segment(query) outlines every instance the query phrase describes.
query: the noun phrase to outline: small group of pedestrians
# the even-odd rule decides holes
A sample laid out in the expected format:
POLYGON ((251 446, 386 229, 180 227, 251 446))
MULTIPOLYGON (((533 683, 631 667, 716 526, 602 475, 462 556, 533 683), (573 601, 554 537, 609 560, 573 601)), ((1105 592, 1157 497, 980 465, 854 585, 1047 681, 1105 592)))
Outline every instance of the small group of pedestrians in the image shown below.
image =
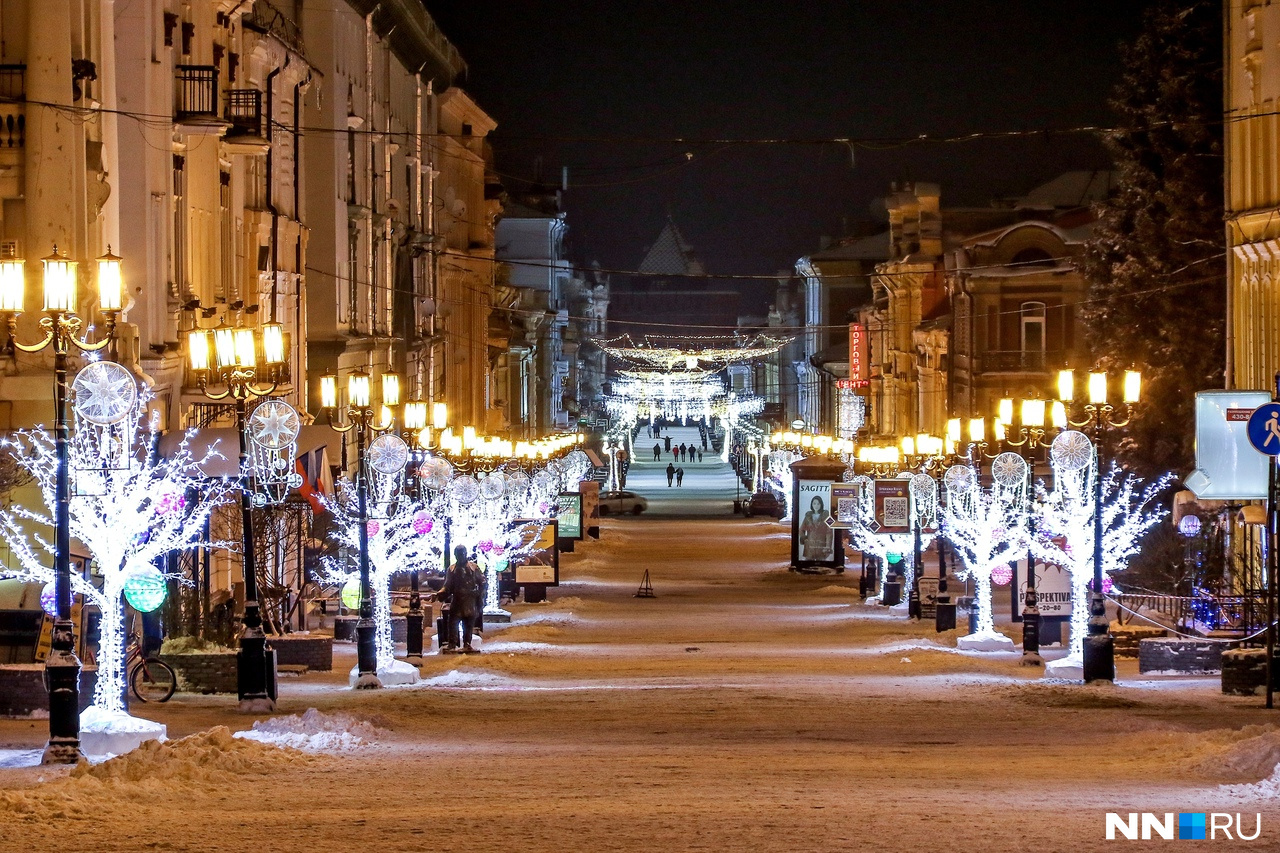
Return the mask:
MULTIPOLYGON (((673 462, 701 462, 704 454, 692 444, 686 445, 683 443, 675 447, 668 448, 672 454, 673 458, 673 462)), ((659 461, 660 457, 659 453, 655 444, 655 461, 659 461)))
POLYGON ((676 467, 673 463, 669 463, 667 467, 666 472, 668 483, 668 487, 671 487, 674 479, 676 487, 682 487, 683 478, 685 473, 683 467, 676 467))
POLYGON ((474 653, 479 651, 473 647, 473 636, 476 631, 483 629, 483 611, 486 592, 486 584, 484 574, 475 563, 468 558, 468 551, 466 545, 457 545, 454 550, 454 563, 449 567, 443 588, 435 595, 437 599, 448 606, 448 617, 446 621, 447 636, 442 640, 441 649, 458 650, 458 640, 462 642, 461 652, 474 653))

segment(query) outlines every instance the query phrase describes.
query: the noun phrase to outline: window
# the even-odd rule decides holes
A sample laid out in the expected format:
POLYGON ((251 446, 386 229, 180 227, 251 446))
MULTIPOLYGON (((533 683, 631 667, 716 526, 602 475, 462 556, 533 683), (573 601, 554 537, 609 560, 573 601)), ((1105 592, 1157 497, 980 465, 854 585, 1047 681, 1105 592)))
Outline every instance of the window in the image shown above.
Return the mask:
POLYGON ((1043 370, 1046 345, 1045 338, 1046 305, 1041 302, 1023 302, 1021 308, 1021 348, 1023 355, 1023 369, 1043 370))

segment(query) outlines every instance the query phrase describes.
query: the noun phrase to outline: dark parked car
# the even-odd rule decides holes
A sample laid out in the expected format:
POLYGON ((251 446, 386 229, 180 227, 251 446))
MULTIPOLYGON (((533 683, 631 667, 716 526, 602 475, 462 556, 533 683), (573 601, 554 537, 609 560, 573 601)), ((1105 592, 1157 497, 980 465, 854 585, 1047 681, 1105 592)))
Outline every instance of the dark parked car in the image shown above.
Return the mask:
POLYGON ((782 503, 772 491, 760 491, 753 494, 751 498, 744 507, 743 511, 745 516, 761 515, 781 518, 784 513, 784 508, 782 503))

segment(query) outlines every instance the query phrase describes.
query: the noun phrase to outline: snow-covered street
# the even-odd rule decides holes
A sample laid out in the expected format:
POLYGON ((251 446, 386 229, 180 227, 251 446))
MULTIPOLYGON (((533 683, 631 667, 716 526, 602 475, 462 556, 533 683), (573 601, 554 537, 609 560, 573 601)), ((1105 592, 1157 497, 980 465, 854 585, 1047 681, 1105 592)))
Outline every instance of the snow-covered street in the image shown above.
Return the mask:
POLYGON ((343 648, 332 672, 283 681, 279 717, 245 739, 218 729, 249 730, 254 720, 235 714, 233 697, 180 694, 167 705, 133 707, 133 713, 166 723, 171 740, 103 764, 73 769, 26 767, 48 733, 45 721, 0 720, 0 851, 45 849, 314 850, 353 846, 361 850, 891 850, 1103 850, 1105 812, 1209 811, 1262 812, 1262 846, 1280 840, 1280 782, 1258 785, 1280 763, 1280 726, 1259 700, 1222 696, 1217 677, 1138 679, 1134 662, 1122 661, 1119 685, 1098 687, 1045 683, 1012 654, 959 653, 955 637, 860 604, 856 576, 804 576, 786 572, 788 535, 777 521, 723 517, 604 519, 602 541, 584 543, 561 564, 564 582, 547 605, 512 605, 513 625, 488 629, 481 656, 428 656, 420 684, 368 693, 344 689, 354 650, 343 648), (658 597, 632 597, 648 568, 658 597))

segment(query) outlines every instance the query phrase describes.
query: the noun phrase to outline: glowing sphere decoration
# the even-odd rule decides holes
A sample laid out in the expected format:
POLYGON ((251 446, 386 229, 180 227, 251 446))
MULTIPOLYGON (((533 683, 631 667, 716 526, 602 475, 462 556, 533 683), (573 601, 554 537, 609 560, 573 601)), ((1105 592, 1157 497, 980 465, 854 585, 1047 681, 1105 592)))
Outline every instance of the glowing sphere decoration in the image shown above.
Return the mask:
POLYGON ((889 564, 897 564, 903 561, 903 554, 893 553, 887 554, 887 560, 889 564))
POLYGON ((162 495, 156 503, 156 513, 159 515, 166 515, 172 512, 182 510, 186 504, 186 498, 180 493, 173 492, 162 495))
POLYGON ((424 510, 418 512, 413 519, 412 525, 414 532, 421 536, 429 534, 433 528, 434 522, 430 514, 424 510))
POLYGON ((57 617, 56 584, 53 580, 43 586, 40 596, 40 604, 45 613, 53 617, 57 617))
POLYGON ((167 595, 167 587, 165 579, 158 570, 151 568, 131 575, 123 585, 124 596, 129 605, 139 612, 146 613, 153 612, 163 604, 167 595))
POLYGON ((486 499, 491 500, 495 500, 503 495, 505 488, 505 477, 499 472, 494 472, 480 481, 479 487, 481 495, 486 499))
POLYGON ((379 522, 372 520, 368 521, 366 526, 367 532, 370 537, 377 536, 381 528, 379 522))
POLYGON ((1012 569, 1006 564, 1001 564, 992 569, 991 574, 991 580, 996 584, 1000 586, 1006 586, 1012 581, 1013 575, 1012 569))
POLYGON ((448 487, 453 475, 453 468, 447 461, 438 457, 430 457, 421 463, 417 470, 417 474, 427 488, 436 491, 441 491, 448 487))
POLYGON ((1189 538, 1198 535, 1201 529, 1201 521, 1198 516, 1192 515, 1187 515, 1180 520, 1178 526, 1179 532, 1184 536, 1189 538))
POLYGON ((361 602, 360 585, 358 578, 347 581, 341 588, 341 601, 344 607, 350 610, 358 610, 361 602))
POLYGON ((456 502, 464 506, 474 503, 480 496, 480 487, 476 480, 469 476, 463 475, 455 478, 450 485, 449 489, 452 497, 456 502))

